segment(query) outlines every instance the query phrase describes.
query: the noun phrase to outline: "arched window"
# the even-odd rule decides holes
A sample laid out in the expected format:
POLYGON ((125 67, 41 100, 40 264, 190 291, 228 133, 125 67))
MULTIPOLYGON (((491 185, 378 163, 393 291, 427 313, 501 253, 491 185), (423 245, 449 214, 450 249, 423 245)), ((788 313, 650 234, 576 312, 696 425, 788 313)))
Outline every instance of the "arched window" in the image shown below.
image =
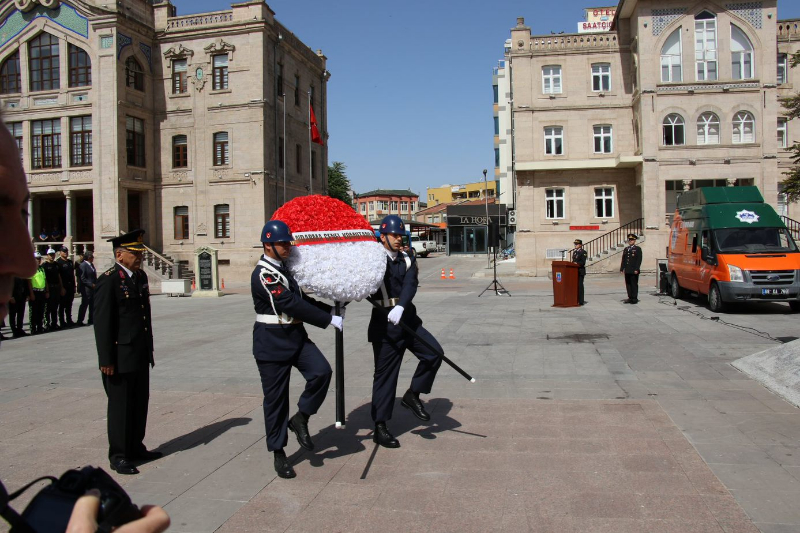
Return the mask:
POLYGON ((132 55, 126 60, 125 64, 126 86, 139 91, 144 91, 144 72, 141 64, 132 55))
POLYGON ((702 145, 719 144, 719 128, 720 124, 718 116, 712 112, 705 112, 698 117, 697 128, 697 144, 702 145))
POLYGON ((662 125, 663 133, 663 146, 679 146, 685 144, 685 126, 683 117, 678 114, 670 114, 665 117, 662 125))
POLYGON ((89 55, 82 49, 70 43, 68 47, 69 55, 69 87, 91 86, 91 61, 89 55))
POLYGON ((697 81, 713 81, 717 79, 717 37, 716 16, 708 11, 704 11, 695 16, 695 41, 696 73, 697 81))
POLYGON ((4 94, 17 93, 21 92, 20 61, 19 50, 5 60, 0 67, 0 94, 4 94))
POLYGON ((661 51, 661 82, 678 82, 682 81, 681 42, 681 28, 678 28, 668 37, 661 51))
POLYGON ((29 69, 30 77, 30 91, 36 91, 60 89, 60 58, 59 43, 57 38, 47 33, 43 33, 32 39, 28 44, 29 69))
POLYGON ((735 25, 731 24, 731 46, 732 68, 732 79, 749 79, 754 77, 753 66, 753 47, 750 41, 743 31, 735 25))
POLYGON ((751 143, 755 142, 754 127, 755 124, 753 116, 748 112, 744 111, 740 111, 735 116, 733 122, 733 135, 732 142, 736 144, 739 143, 751 143))

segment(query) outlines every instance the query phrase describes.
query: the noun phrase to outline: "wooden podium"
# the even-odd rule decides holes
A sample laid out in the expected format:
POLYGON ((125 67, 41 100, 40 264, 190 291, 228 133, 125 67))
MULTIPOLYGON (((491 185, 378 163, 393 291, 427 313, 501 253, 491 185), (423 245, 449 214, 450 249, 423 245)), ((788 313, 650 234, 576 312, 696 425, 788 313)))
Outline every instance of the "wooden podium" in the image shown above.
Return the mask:
POLYGON ((578 307, 578 275, 579 267, 576 263, 565 261, 554 261, 552 264, 552 276, 554 299, 553 307, 578 307))

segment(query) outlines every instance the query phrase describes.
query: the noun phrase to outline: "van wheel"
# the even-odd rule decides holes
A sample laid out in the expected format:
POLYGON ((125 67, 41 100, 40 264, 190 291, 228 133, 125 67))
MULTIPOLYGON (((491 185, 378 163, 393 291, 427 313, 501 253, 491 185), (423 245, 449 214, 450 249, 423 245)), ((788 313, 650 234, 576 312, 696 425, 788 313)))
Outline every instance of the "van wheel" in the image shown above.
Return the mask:
POLYGON ((721 295, 718 285, 716 283, 712 283, 709 291, 708 298, 708 303, 709 309, 713 312, 719 313, 723 312, 725 306, 723 301, 721 295))
POLYGON ((678 282, 677 276, 673 273, 670 280, 670 288, 671 296, 676 300, 681 298, 683 292, 678 282))
POLYGON ((791 301, 790 303, 789 301, 790 308, 792 312, 800 312, 800 301, 791 301))

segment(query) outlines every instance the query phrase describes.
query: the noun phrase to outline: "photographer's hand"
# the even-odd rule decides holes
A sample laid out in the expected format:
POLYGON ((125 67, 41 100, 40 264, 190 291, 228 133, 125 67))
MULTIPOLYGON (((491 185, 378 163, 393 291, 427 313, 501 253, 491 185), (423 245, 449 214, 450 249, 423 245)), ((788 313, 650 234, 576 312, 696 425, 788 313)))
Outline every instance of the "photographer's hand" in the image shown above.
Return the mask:
MULTIPOLYGON (((66 531, 68 533, 95 533, 98 526, 96 518, 100 507, 99 491, 92 489, 85 495, 78 499, 74 506, 66 531)), ((126 524, 114 530, 117 533, 162 533, 170 526, 170 518, 162 508, 157 506, 146 505, 141 508, 142 518, 126 524)))

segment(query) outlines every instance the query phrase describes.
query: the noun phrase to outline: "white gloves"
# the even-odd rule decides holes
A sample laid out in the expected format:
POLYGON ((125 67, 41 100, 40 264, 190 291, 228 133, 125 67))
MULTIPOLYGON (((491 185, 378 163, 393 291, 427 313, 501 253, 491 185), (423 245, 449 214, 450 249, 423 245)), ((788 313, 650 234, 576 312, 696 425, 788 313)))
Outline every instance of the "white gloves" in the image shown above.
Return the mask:
POLYGON ((334 327, 340 331, 343 331, 343 317, 334 315, 331 319, 331 323, 334 327))
MULTIPOLYGON (((339 309, 340 314, 339 316, 343 319, 345 317, 345 313, 346 309, 345 306, 340 306, 340 311, 339 309)), ((335 307, 332 307, 330 312, 332 316, 338 316, 336 314, 335 307)))
POLYGON ((404 309, 402 306, 397 305, 389 312, 388 317, 388 321, 395 325, 398 325, 401 319, 404 309))

